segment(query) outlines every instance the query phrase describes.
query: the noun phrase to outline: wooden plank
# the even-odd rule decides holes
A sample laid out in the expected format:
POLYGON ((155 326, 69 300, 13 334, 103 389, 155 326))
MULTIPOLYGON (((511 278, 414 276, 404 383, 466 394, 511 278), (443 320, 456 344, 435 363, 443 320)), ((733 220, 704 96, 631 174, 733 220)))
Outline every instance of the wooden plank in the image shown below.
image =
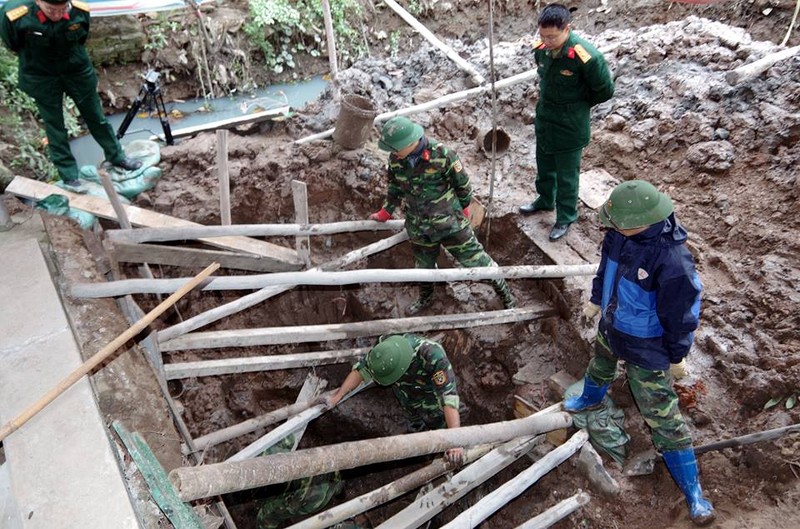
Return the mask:
POLYGON ((546 529, 588 503, 591 499, 589 494, 585 492, 580 492, 562 501, 519 526, 515 529, 546 529))
POLYGON ((580 173, 579 198, 590 208, 595 210, 601 206, 608 198, 611 192, 621 181, 603 169, 597 168, 580 173))
POLYGON ((174 363, 164 365, 165 376, 168 380, 195 377, 287 369, 344 363, 350 363, 363 356, 368 352, 370 347, 341 350, 279 355, 262 356, 174 363))
POLYGON ((298 265, 293 265, 286 263, 279 263, 255 254, 246 254, 214 250, 143 244, 113 243, 113 254, 118 262, 146 263, 196 268, 200 266, 205 266, 213 262, 219 262, 222 268, 228 268, 260 272, 281 272, 290 269, 296 269, 298 265))
MULTIPOLYGON (((222 128, 230 128, 236 126, 253 122, 263 121, 278 116, 284 116, 290 113, 290 106, 286 106, 277 108, 227 119, 204 123, 196 126, 181 128, 183 129, 172 130, 172 136, 176 138, 189 136, 197 134, 201 132, 214 130, 222 128)), ((157 140, 166 141, 161 135, 152 135, 149 139, 154 141, 157 140)))
POLYGON ((549 317, 556 314, 554 309, 540 307, 521 308, 492 311, 457 314, 389 319, 340 324, 264 328, 200 332, 186 334, 165 342, 160 342, 162 352, 180 350, 298 343, 348 339, 364 336, 375 336, 389 333, 406 332, 422 332, 427 331, 501 324, 549 317))
MULTIPOLYGON (((304 182, 293 180, 291 182, 295 212, 295 223, 302 225, 308 224, 309 220, 307 187, 304 182)), ((307 267, 311 265, 310 256, 310 237, 299 235, 296 238, 296 250, 299 257, 307 267)))
POLYGON ((138 432, 131 433, 118 421, 114 421, 112 424, 146 482, 153 498, 160 508, 173 524, 176 529, 203 529, 203 525, 191 507, 179 498, 166 473, 147 444, 138 432))
POLYGON ((217 150, 216 154, 219 179, 220 209, 221 225, 231 225, 230 187, 228 161, 228 131, 224 129, 216 131, 217 145, 217 150))
MULTIPOLYGON (((62 195, 69 199, 70 206, 93 214, 106 219, 118 220, 109 201, 104 198, 73 193, 55 186, 20 176, 16 176, 6 189, 6 193, 38 201, 52 194, 62 195)), ((217 237, 210 239, 200 239, 208 244, 225 249, 234 250, 259 255, 280 263, 288 263, 300 266, 302 263, 294 250, 262 241, 241 237, 217 237)), ((194 227, 201 225, 134 206, 123 206, 132 225, 152 227, 179 227, 183 226, 194 227)))

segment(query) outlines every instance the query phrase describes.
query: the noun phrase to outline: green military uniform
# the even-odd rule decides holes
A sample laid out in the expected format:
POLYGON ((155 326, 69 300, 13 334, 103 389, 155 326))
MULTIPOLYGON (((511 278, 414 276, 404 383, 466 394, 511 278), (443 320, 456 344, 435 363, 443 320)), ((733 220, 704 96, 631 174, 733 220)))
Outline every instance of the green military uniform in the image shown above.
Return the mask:
POLYGON ((539 195, 534 204, 534 208, 548 210, 556 209, 556 224, 569 224, 577 220, 577 207, 581 152, 590 140, 590 108, 611 98, 614 91, 614 85, 604 57, 596 48, 570 31, 569 37, 559 51, 548 50, 543 43, 536 43, 534 52, 540 80, 540 95, 536 110, 535 124, 537 173, 536 190, 539 195))
MULTIPOLYGON (((472 199, 472 190, 469 179, 457 154, 436 141, 423 137, 416 151, 402 159, 391 153, 388 166, 388 194, 383 208, 390 214, 404 203, 405 225, 411 242, 416 268, 436 269, 436 263, 441 245, 451 253, 462 266, 469 267, 497 266, 478 241, 463 210, 468 207, 472 199)), ((495 291, 499 294, 508 309, 514 302, 505 279, 491 281, 495 291)), ((433 283, 423 283, 421 287, 420 300, 429 300, 433 293, 433 283)))
POLYGON ((51 22, 33 0, 9 0, 0 11, 0 37, 5 45, 19 57, 19 88, 34 99, 44 123, 49 145, 50 158, 64 181, 77 181, 79 174, 76 161, 70 150, 63 114, 63 98, 65 94, 73 99, 91 134, 103 149, 106 159, 114 165, 126 159, 124 152, 103 112, 97 92, 97 77, 84 45, 89 34, 90 19, 88 3, 72 0, 71 7, 61 20, 51 22))
MULTIPOLYGON (((443 429, 447 427, 444 416, 443 406, 447 406, 459 410, 460 401, 457 391, 455 374, 451 364, 442 346, 436 342, 416 335, 406 334, 401 336, 408 341, 414 351, 414 356, 407 370, 392 386, 394 393, 407 415, 410 431, 421 431, 427 429, 443 429)), ((365 381, 372 381, 372 376, 361 360, 354 367, 365 381)))

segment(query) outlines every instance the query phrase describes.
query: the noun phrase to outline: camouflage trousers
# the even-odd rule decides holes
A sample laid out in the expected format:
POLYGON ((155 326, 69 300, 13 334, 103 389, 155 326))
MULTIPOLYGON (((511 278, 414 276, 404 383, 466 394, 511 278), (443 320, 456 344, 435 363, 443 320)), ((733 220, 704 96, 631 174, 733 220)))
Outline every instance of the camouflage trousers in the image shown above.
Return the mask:
MULTIPOLYGON (((679 408, 678 398, 672 386, 672 378, 668 371, 650 370, 639 367, 630 363, 626 363, 626 372, 633 396, 639 410, 650 429, 654 445, 659 452, 685 449, 692 445, 691 435, 679 408)), ((595 347, 595 353, 585 373, 600 385, 609 384, 615 379, 618 360, 611 350, 605 337, 598 331, 595 347)))
POLYGON ((409 424, 409 431, 413 433, 429 430, 443 429, 447 427, 442 406, 435 398, 423 399, 409 399, 407 395, 395 390, 394 393, 405 413, 409 424))
POLYGON ((292 518, 306 516, 316 513, 325 507, 333 497, 341 491, 343 486, 340 474, 338 471, 331 473, 303 478, 289 482, 282 493, 269 497, 262 505, 257 514, 257 529, 276 529, 292 518))
MULTIPOLYGON (((471 227, 467 227, 436 242, 428 242, 418 239, 413 239, 411 243, 416 268, 429 269, 435 269, 437 260, 440 251, 440 247, 444 247, 461 265, 468 268, 498 266, 486 252, 475 236, 471 227)), ((503 278, 490 281, 495 291, 504 301, 512 298, 507 282, 503 278)), ((426 282, 420 284, 420 299, 427 299, 433 295, 434 283, 426 282)))

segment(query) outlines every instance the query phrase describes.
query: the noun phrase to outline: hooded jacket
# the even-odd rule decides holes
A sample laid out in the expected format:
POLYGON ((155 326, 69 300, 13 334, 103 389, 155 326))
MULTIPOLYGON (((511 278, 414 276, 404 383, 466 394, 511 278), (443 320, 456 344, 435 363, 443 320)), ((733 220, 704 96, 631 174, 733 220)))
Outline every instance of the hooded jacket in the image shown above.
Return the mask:
POLYGON ((667 370, 670 363, 678 363, 689 353, 693 340, 693 331, 697 329, 699 321, 701 285, 692 257, 685 245, 687 234, 672 213, 667 219, 651 226, 643 232, 627 238, 615 230, 609 230, 603 242, 600 266, 594 279, 591 300, 603 309, 598 331, 606 338, 612 353, 619 358, 643 368, 653 370, 667 370))

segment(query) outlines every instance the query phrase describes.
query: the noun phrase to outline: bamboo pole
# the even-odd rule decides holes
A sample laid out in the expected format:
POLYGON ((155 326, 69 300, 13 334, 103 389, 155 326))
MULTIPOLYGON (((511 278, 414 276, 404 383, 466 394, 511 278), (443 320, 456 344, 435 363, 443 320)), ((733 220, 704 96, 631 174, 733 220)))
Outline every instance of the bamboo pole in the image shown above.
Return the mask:
POLYGON ((589 503, 590 499, 590 495, 585 492, 580 492, 562 501, 519 526, 515 529, 546 529, 583 506, 589 503))
MULTIPOLYGON (((454 466, 441 458, 437 458, 431 464, 379 488, 306 519, 287 528, 288 529, 324 529, 352 517, 390 501, 420 487, 452 470, 454 466)), ((464 464, 469 464, 482 457, 493 447, 487 444, 465 449, 464 464)))
MULTIPOLYGON (((402 283, 472 281, 500 279, 547 279, 589 275, 595 275, 598 264, 581 264, 577 265, 521 265, 515 266, 436 269, 363 269, 347 271, 330 271, 312 270, 296 272, 282 272, 241 276, 224 276, 214 277, 203 287, 203 291, 257 289, 280 285, 312 285, 323 286, 368 283, 402 283)), ((149 294, 170 292, 186 278, 169 279, 132 279, 101 283, 81 283, 71 286, 70 293, 73 297, 84 298, 114 297, 129 294, 149 294)))
POLYGON ((450 448, 506 441, 517 437, 533 435, 566 427, 572 424, 571 414, 560 412, 538 417, 533 416, 510 421, 394 436, 330 445, 281 454, 276 454, 239 462, 210 464, 197 467, 183 467, 172 470, 169 477, 182 500, 186 501, 264 486, 329 472, 445 451, 450 448))
POLYGON ((352 362, 358 358, 367 354, 369 347, 340 350, 292 354, 220 359, 189 362, 178 362, 166 364, 163 371, 167 380, 206 376, 289 369, 301 367, 313 367, 317 366, 352 362))
POLYGON ((216 153, 219 181, 220 205, 220 216, 222 225, 231 225, 230 183, 228 161, 228 130, 224 129, 220 129, 216 131, 217 144, 216 153))
POLYGON ((565 443, 550 452, 530 467, 483 498, 477 503, 463 512, 453 520, 441 528, 443 529, 472 529, 481 523, 494 513, 523 492, 540 478, 574 454, 589 438, 587 430, 580 430, 565 443))
POLYGON ((482 85, 486 79, 468 62, 460 56, 449 46, 440 40, 430 31, 399 4, 393 0, 382 0, 412 27, 434 46, 440 50, 460 68, 470 75, 471 79, 478 85, 482 85))
POLYGON ((390 220, 386 222, 381 222, 369 220, 356 220, 322 224, 240 224, 228 226, 191 226, 174 228, 170 227, 156 228, 139 228, 131 230, 109 230, 105 233, 112 242, 129 243, 163 242, 177 240, 190 240, 223 236, 289 236, 312 235, 326 235, 364 231, 373 231, 386 230, 399 231, 404 228, 404 220, 390 220))
POLYGON ((726 81, 732 86, 753 78, 759 75, 768 69, 776 63, 791 57, 800 52, 800 45, 774 53, 772 53, 760 59, 730 71, 726 75, 726 81))
MULTIPOLYGON (((294 286, 282 286, 265 288, 236 300, 197 315, 182 322, 159 332, 159 340, 168 340, 209 324, 230 315, 244 310, 272 297, 292 289, 294 286)), ((375 253, 385 250, 408 239, 408 234, 405 231, 349 253, 344 256, 314 268, 313 270, 327 270, 336 269, 350 264, 375 253)))
MULTIPOLYGON (((373 120, 376 124, 396 116, 409 115, 430 110, 466 99, 479 96, 491 91, 492 89, 491 85, 483 85, 481 86, 447 95, 421 104, 401 109, 380 114, 373 120)), ((496 82, 494 88, 499 89, 508 87, 518 83, 528 81, 536 78, 538 74, 536 69, 532 69, 502 80, 496 82)), ((303 144, 320 139, 326 138, 332 135, 335 129, 332 128, 325 131, 299 139, 294 141, 295 144, 303 144)))
POLYGON ((179 289, 110 343, 104 347, 77 369, 70 374, 16 418, 8 423, 0 429, 0 441, 18 429, 81 378, 110 357, 117 349, 136 336, 175 303, 204 280, 219 267, 218 263, 213 263, 179 289))
POLYGON ((311 325, 198 332, 183 335, 167 341, 158 341, 162 352, 196 349, 255 346, 313 342, 379 335, 402 332, 417 332, 502 324, 539 319, 556 315, 556 310, 549 308, 525 307, 493 311, 386 319, 338 324, 311 325))
POLYGON ((334 100, 339 100, 339 87, 338 68, 337 53, 335 35, 333 27, 329 0, 321 0, 326 37, 328 56, 334 90, 334 100))

